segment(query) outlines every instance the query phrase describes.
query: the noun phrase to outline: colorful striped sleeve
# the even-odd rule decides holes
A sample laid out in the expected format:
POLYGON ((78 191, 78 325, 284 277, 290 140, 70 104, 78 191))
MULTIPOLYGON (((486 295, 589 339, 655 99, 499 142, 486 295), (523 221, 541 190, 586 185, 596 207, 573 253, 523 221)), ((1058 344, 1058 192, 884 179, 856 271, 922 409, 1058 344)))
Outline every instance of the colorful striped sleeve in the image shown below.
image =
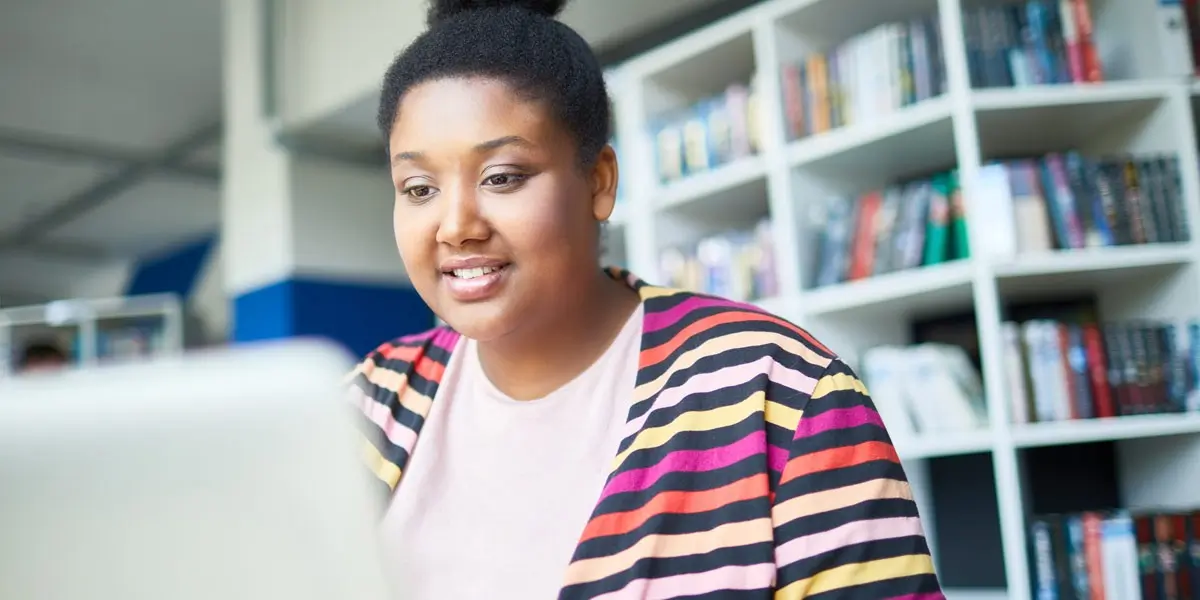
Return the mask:
POLYGON ((818 379, 800 417, 776 491, 772 514, 776 543, 776 599, 903 600, 939 600, 943 598, 907 478, 881 420, 865 388, 851 369, 840 360, 833 360, 818 379))

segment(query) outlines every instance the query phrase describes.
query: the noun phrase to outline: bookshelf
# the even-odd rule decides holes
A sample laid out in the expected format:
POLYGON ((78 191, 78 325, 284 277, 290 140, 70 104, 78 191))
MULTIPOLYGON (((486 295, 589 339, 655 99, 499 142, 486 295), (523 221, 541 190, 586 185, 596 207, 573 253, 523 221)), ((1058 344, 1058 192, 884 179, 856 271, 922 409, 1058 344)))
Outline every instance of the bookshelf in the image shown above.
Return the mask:
MULTIPOLYGON (((875 347, 908 347, 940 330, 949 314, 965 324, 979 380, 983 426, 959 429, 889 427, 910 476, 948 598, 1034 598, 1039 576, 1030 531, 1042 510, 1100 510, 1070 501, 1074 491, 1056 488, 1052 469, 1109 455, 1095 498, 1115 498, 1106 509, 1191 511, 1200 505, 1200 413, 1192 410, 1090 418, 1021 419, 1012 367, 1028 371, 1031 359, 1010 354, 1009 325, 1045 318, 1028 316, 1031 305, 1087 297, 1096 319, 1106 323, 1183 322, 1200 318, 1200 185, 1194 113, 1200 100, 1191 65, 1162 59, 1181 47, 1178 34, 1162 24, 1170 16, 1152 0, 1066 0, 1044 4, 1072 13, 1037 13, 1029 0, 767 0, 616 67, 609 73, 621 166, 621 199, 608 236, 609 257, 649 280, 746 299, 808 328, 865 376, 864 356, 875 347), (897 242, 887 267, 866 267, 821 246, 837 232, 862 238, 830 215, 858 214, 873 191, 880 212, 894 193, 902 206, 939 206, 950 215, 942 244, 931 256, 928 230, 920 242, 897 242), (1077 203, 1087 230, 1056 226, 1049 198, 1104 197, 1102 186, 1126 185, 1126 165, 1133 165, 1147 196, 1166 224, 1185 223, 1179 235, 1138 233, 1077 203), (1035 211, 1051 221, 1034 228, 1015 174, 1028 165, 1048 188, 1035 211), (715 271, 702 254, 724 256, 728 267, 747 242, 766 274, 741 266, 715 271), (1041 18, 1060 35, 1029 51, 1019 28, 1041 18), (1037 51, 1069 37, 1061 66, 1046 70, 1037 51), (886 66, 906 62, 907 77, 896 76, 886 66), (852 265, 832 274, 821 271, 831 263, 852 265), (1061 171, 1068 192, 1055 189, 1061 171)), ((878 404, 887 397, 867 379, 878 404)))
POLYGON ((0 348, 5 359, 0 364, 0 377, 11 374, 21 349, 29 342, 51 342, 67 353, 71 363, 84 366, 107 362, 116 362, 177 353, 183 350, 183 316, 181 303, 176 296, 168 294, 113 298, 61 300, 45 304, 14 307, 0 309, 0 348))

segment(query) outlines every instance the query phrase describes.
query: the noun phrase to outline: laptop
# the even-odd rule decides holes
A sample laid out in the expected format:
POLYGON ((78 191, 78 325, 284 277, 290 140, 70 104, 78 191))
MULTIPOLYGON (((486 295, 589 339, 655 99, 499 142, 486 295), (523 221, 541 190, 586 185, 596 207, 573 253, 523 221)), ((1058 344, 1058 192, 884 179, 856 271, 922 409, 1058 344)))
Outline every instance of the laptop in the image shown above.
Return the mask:
POLYGON ((0 599, 25 600, 391 600, 375 533, 382 501, 358 458, 352 410, 344 401, 343 381, 353 362, 339 350, 312 341, 212 351, 135 365, 109 366, 0 382, 0 599))

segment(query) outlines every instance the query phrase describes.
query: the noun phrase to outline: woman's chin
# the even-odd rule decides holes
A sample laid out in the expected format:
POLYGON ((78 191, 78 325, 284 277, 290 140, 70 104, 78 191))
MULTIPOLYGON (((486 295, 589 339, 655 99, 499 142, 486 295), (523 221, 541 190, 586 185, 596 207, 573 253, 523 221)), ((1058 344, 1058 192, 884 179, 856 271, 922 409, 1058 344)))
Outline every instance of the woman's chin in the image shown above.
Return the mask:
POLYGON ((485 343, 493 341, 503 337, 517 327, 515 315, 504 314, 508 311, 497 310, 484 304, 473 304, 475 305, 458 306, 443 313, 439 313, 439 317, 451 328, 460 334, 468 338, 485 343))

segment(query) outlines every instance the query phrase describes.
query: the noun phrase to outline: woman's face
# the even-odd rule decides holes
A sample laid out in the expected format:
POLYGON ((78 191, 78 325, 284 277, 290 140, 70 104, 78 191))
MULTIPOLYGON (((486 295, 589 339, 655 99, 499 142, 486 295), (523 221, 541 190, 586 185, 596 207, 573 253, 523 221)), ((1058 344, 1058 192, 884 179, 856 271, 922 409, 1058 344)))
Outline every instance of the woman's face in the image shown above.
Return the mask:
POLYGON ((571 309, 571 290, 586 289, 597 274, 598 221, 608 218, 615 199, 616 165, 610 149, 606 149, 595 167, 584 170, 578 165, 576 140, 539 103, 522 100, 504 82, 480 78, 437 79, 414 87, 405 95, 389 138, 392 178, 395 186, 394 229, 399 251, 414 288, 440 317, 464 335, 482 341, 491 341, 536 321, 549 321, 571 309))

